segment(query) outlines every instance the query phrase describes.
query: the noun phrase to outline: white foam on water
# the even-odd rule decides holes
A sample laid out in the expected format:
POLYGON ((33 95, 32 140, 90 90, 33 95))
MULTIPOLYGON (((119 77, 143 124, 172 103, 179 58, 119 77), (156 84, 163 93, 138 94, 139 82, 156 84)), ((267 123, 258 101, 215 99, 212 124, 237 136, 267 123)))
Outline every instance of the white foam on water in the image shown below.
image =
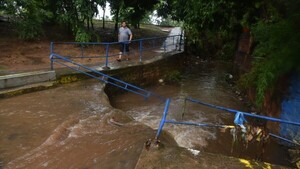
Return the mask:
MULTIPOLYGON (((205 147, 208 143, 207 141, 210 139, 215 139, 216 135, 215 131, 207 128, 193 126, 179 125, 165 124, 164 129, 165 130, 171 133, 178 145, 182 147, 189 148, 201 147, 205 147)), ((158 129, 161 120, 162 114, 164 112, 157 112, 161 109, 157 107, 158 106, 143 106, 145 107, 141 107, 130 110, 126 112, 131 115, 135 120, 140 122, 150 127, 155 130, 158 129)), ((197 115, 197 121, 198 123, 203 121, 207 119, 207 117, 203 117, 199 115, 198 117, 197 115)), ((174 114, 169 114, 168 119, 171 119, 174 114)), ((161 108, 162 111, 164 109, 162 108, 161 108)), ((189 121, 192 122, 196 122, 194 121, 189 121)), ((173 110, 173 112, 175 111, 177 110, 173 110)), ((176 104, 175 101, 174 104, 176 104)))
POLYGON ((207 146, 208 142, 208 139, 212 139, 216 138, 216 134, 203 128, 195 127, 191 126, 187 126, 179 125, 181 126, 176 125, 172 125, 172 127, 167 127, 167 130, 173 135, 175 140, 178 144, 179 146, 187 148, 202 147, 203 147, 207 146))
POLYGON ((154 129, 157 129, 160 122, 160 118, 162 118, 157 114, 154 113, 157 112, 157 107, 156 109, 154 105, 153 107, 146 106, 142 107, 140 107, 136 109, 133 109, 129 111, 126 112, 131 115, 135 120, 144 124, 154 129))
POLYGON ((189 148, 186 150, 188 150, 195 156, 199 155, 200 151, 198 150, 193 149, 189 148))

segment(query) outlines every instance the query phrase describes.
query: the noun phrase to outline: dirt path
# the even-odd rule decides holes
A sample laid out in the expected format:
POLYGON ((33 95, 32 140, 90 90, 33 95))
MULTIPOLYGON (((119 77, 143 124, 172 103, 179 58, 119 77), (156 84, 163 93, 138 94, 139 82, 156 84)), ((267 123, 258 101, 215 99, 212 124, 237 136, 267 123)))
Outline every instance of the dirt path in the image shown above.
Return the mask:
MULTIPOLYGON (((0 75, 22 72, 38 70, 45 70, 50 69, 50 61, 49 57, 50 53, 50 41, 73 41, 65 32, 61 31, 61 35, 56 29, 50 28, 49 29, 46 36, 39 40, 30 42, 23 41, 18 39, 16 32, 10 24, 6 22, 0 22, 0 75)), ((170 28, 159 28, 152 25, 149 25, 141 29, 133 30, 135 36, 134 39, 137 39, 143 37, 153 37, 166 36, 170 30, 170 28)), ((111 29, 107 29, 103 30, 99 29, 99 33, 104 41, 113 38, 112 31, 111 29)), ((79 53, 78 47, 69 45, 68 48, 61 48, 62 52, 69 53, 72 51, 79 53)), ((104 47, 100 48, 96 52, 100 51, 104 52, 104 47)), ((87 60, 83 62, 87 64, 93 61, 87 60)))

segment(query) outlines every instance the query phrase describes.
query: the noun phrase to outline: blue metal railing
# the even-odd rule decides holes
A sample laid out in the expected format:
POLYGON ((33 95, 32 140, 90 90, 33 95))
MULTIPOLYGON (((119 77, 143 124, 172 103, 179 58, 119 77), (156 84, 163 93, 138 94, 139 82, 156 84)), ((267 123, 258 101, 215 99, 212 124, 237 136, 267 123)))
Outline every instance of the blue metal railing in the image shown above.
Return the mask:
MULTIPOLYGON (((97 70, 81 64, 73 61, 69 58, 60 55, 53 52, 54 48, 54 42, 51 42, 50 48, 51 52, 50 56, 51 62, 51 69, 53 69, 53 64, 54 62, 67 67, 71 69, 79 72, 96 79, 120 88, 125 90, 139 95, 145 98, 154 97, 158 98, 163 101, 165 101, 165 105, 162 119, 161 119, 157 133, 154 140, 158 140, 163 128, 165 123, 180 125, 190 125, 202 127, 226 127, 229 125, 213 124, 208 124, 189 122, 183 121, 167 120, 167 117, 171 100, 162 96, 125 82, 107 75, 97 70)), ((189 101, 198 104, 225 111, 238 115, 242 115, 241 117, 247 116, 266 120, 276 122, 294 125, 300 126, 300 122, 294 122, 276 118, 258 115, 240 111, 219 106, 203 102, 195 99, 189 98, 185 98, 184 102, 189 101)), ((270 136, 295 145, 300 146, 300 144, 280 136, 276 135, 272 133, 269 133, 270 136)), ((108 58, 108 50, 111 44, 120 44, 118 43, 105 43, 106 53, 106 61, 108 58)), ((142 44, 145 39, 143 40, 138 40, 141 47, 139 47, 140 54, 141 56, 143 51, 142 44)), ((70 44, 81 44, 83 43, 78 43, 64 42, 70 44)), ((242 119, 240 123, 243 123, 245 120, 242 119)), ((97 43, 86 43, 89 44, 99 44, 97 43)), ((156 39, 154 38, 147 38, 150 39, 156 39)), ((107 60, 105 64, 107 65, 107 60)), ((83 51, 81 54, 83 55, 83 51)))
POLYGON ((81 64, 75 62, 65 57, 53 53, 50 55, 50 59, 54 62, 67 67, 71 69, 79 72, 96 79, 112 85, 123 89, 130 92, 143 96, 144 98, 148 98, 152 96, 164 101, 166 98, 157 94, 143 89, 134 85, 125 82, 107 75, 97 70, 81 64))
MULTIPOLYGON (((200 101, 195 99, 189 98, 185 98, 184 102, 189 101, 194 103, 199 104, 216 109, 222 110, 225 111, 236 114, 236 117, 237 119, 237 115, 242 115, 241 117, 247 116, 261 119, 265 120, 270 121, 288 124, 300 126, 300 123, 298 122, 294 122, 276 118, 265 116, 253 114, 236 110, 218 106, 200 101)), ((163 115, 156 135, 156 139, 158 139, 161 132, 165 123, 169 123, 177 125, 190 125, 202 127, 220 127, 220 128, 228 126, 229 125, 212 124, 208 124, 189 122, 183 121, 167 120, 167 117, 168 113, 166 110, 163 115)), ((281 140, 295 145, 300 146, 300 144, 293 141, 277 135, 272 133, 269 133, 269 135, 273 137, 281 140)), ((245 118, 240 124, 239 125, 244 123, 245 122, 245 118)), ((168 105, 166 104, 166 106, 170 106, 168 105)))
MULTIPOLYGON (((50 55, 52 54, 56 54, 64 57, 72 59, 81 58, 81 59, 86 58, 105 58, 104 68, 109 68, 109 58, 111 57, 118 56, 119 54, 119 48, 120 44, 125 43, 130 43, 131 49, 129 53, 137 53, 139 57, 139 61, 142 62, 143 60, 143 56, 146 51, 151 51, 154 49, 159 48, 163 48, 164 52, 177 50, 181 49, 184 42, 183 43, 182 35, 175 35, 171 36, 168 36, 148 38, 138 39, 133 40, 129 42, 130 41, 124 42, 51 42, 50 45, 50 55), (74 45, 78 47, 80 47, 80 55, 78 56, 67 56, 67 54, 61 53, 63 51, 57 51, 56 47, 61 47, 58 45, 74 45), (97 56, 89 56, 85 54, 87 49, 87 46, 97 46, 103 48, 104 48, 104 52, 99 52, 97 56)), ((51 69, 53 69, 53 62, 51 59, 51 69)))

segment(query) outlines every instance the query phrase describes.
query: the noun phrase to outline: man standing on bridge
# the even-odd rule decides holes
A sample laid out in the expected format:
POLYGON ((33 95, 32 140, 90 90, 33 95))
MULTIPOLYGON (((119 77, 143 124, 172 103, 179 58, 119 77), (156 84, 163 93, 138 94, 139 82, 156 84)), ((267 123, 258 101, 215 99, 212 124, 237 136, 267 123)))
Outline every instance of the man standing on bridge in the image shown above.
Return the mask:
POLYGON ((122 54, 128 53, 129 51, 129 44, 131 41, 133 36, 131 31, 127 26, 125 21, 122 21, 121 26, 119 29, 118 38, 118 42, 120 42, 120 49, 119 56, 116 60, 120 62, 122 57, 122 54))

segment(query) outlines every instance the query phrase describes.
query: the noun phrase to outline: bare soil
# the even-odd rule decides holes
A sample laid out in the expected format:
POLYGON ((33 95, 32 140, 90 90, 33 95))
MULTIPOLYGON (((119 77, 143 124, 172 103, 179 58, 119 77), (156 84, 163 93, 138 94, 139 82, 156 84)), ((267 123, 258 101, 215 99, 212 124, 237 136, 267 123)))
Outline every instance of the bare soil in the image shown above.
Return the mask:
MULTIPOLYGON (((15 28, 12 23, 0 21, 0 75, 22 72, 38 70, 45 70, 50 69, 50 61, 49 57, 50 53, 50 42, 71 42, 75 40, 69 32, 63 29, 53 26, 45 27, 45 35, 38 40, 32 41, 24 41, 19 39, 15 28)), ((142 25, 140 29, 133 29, 134 39, 144 38, 149 37, 154 37, 167 36, 168 32, 161 30, 172 29, 170 28, 161 28, 157 26, 151 25, 142 25)), ((113 29, 112 23, 109 23, 105 29, 99 27, 95 27, 95 31, 99 34, 102 42, 111 42, 116 41, 116 38, 113 29)), ((66 46, 61 46, 60 52, 68 54, 69 53, 79 56, 81 52, 78 46, 70 45, 66 46)), ((105 48, 103 46, 94 50, 94 46, 88 50, 84 49, 89 53, 85 54, 93 55, 100 52, 101 53, 105 52, 105 48), (90 53, 88 51, 92 51, 90 53)), ((82 62, 85 64, 90 63, 92 59, 88 59, 82 62)), ((117 52, 118 46, 112 48, 111 52, 117 52)))

